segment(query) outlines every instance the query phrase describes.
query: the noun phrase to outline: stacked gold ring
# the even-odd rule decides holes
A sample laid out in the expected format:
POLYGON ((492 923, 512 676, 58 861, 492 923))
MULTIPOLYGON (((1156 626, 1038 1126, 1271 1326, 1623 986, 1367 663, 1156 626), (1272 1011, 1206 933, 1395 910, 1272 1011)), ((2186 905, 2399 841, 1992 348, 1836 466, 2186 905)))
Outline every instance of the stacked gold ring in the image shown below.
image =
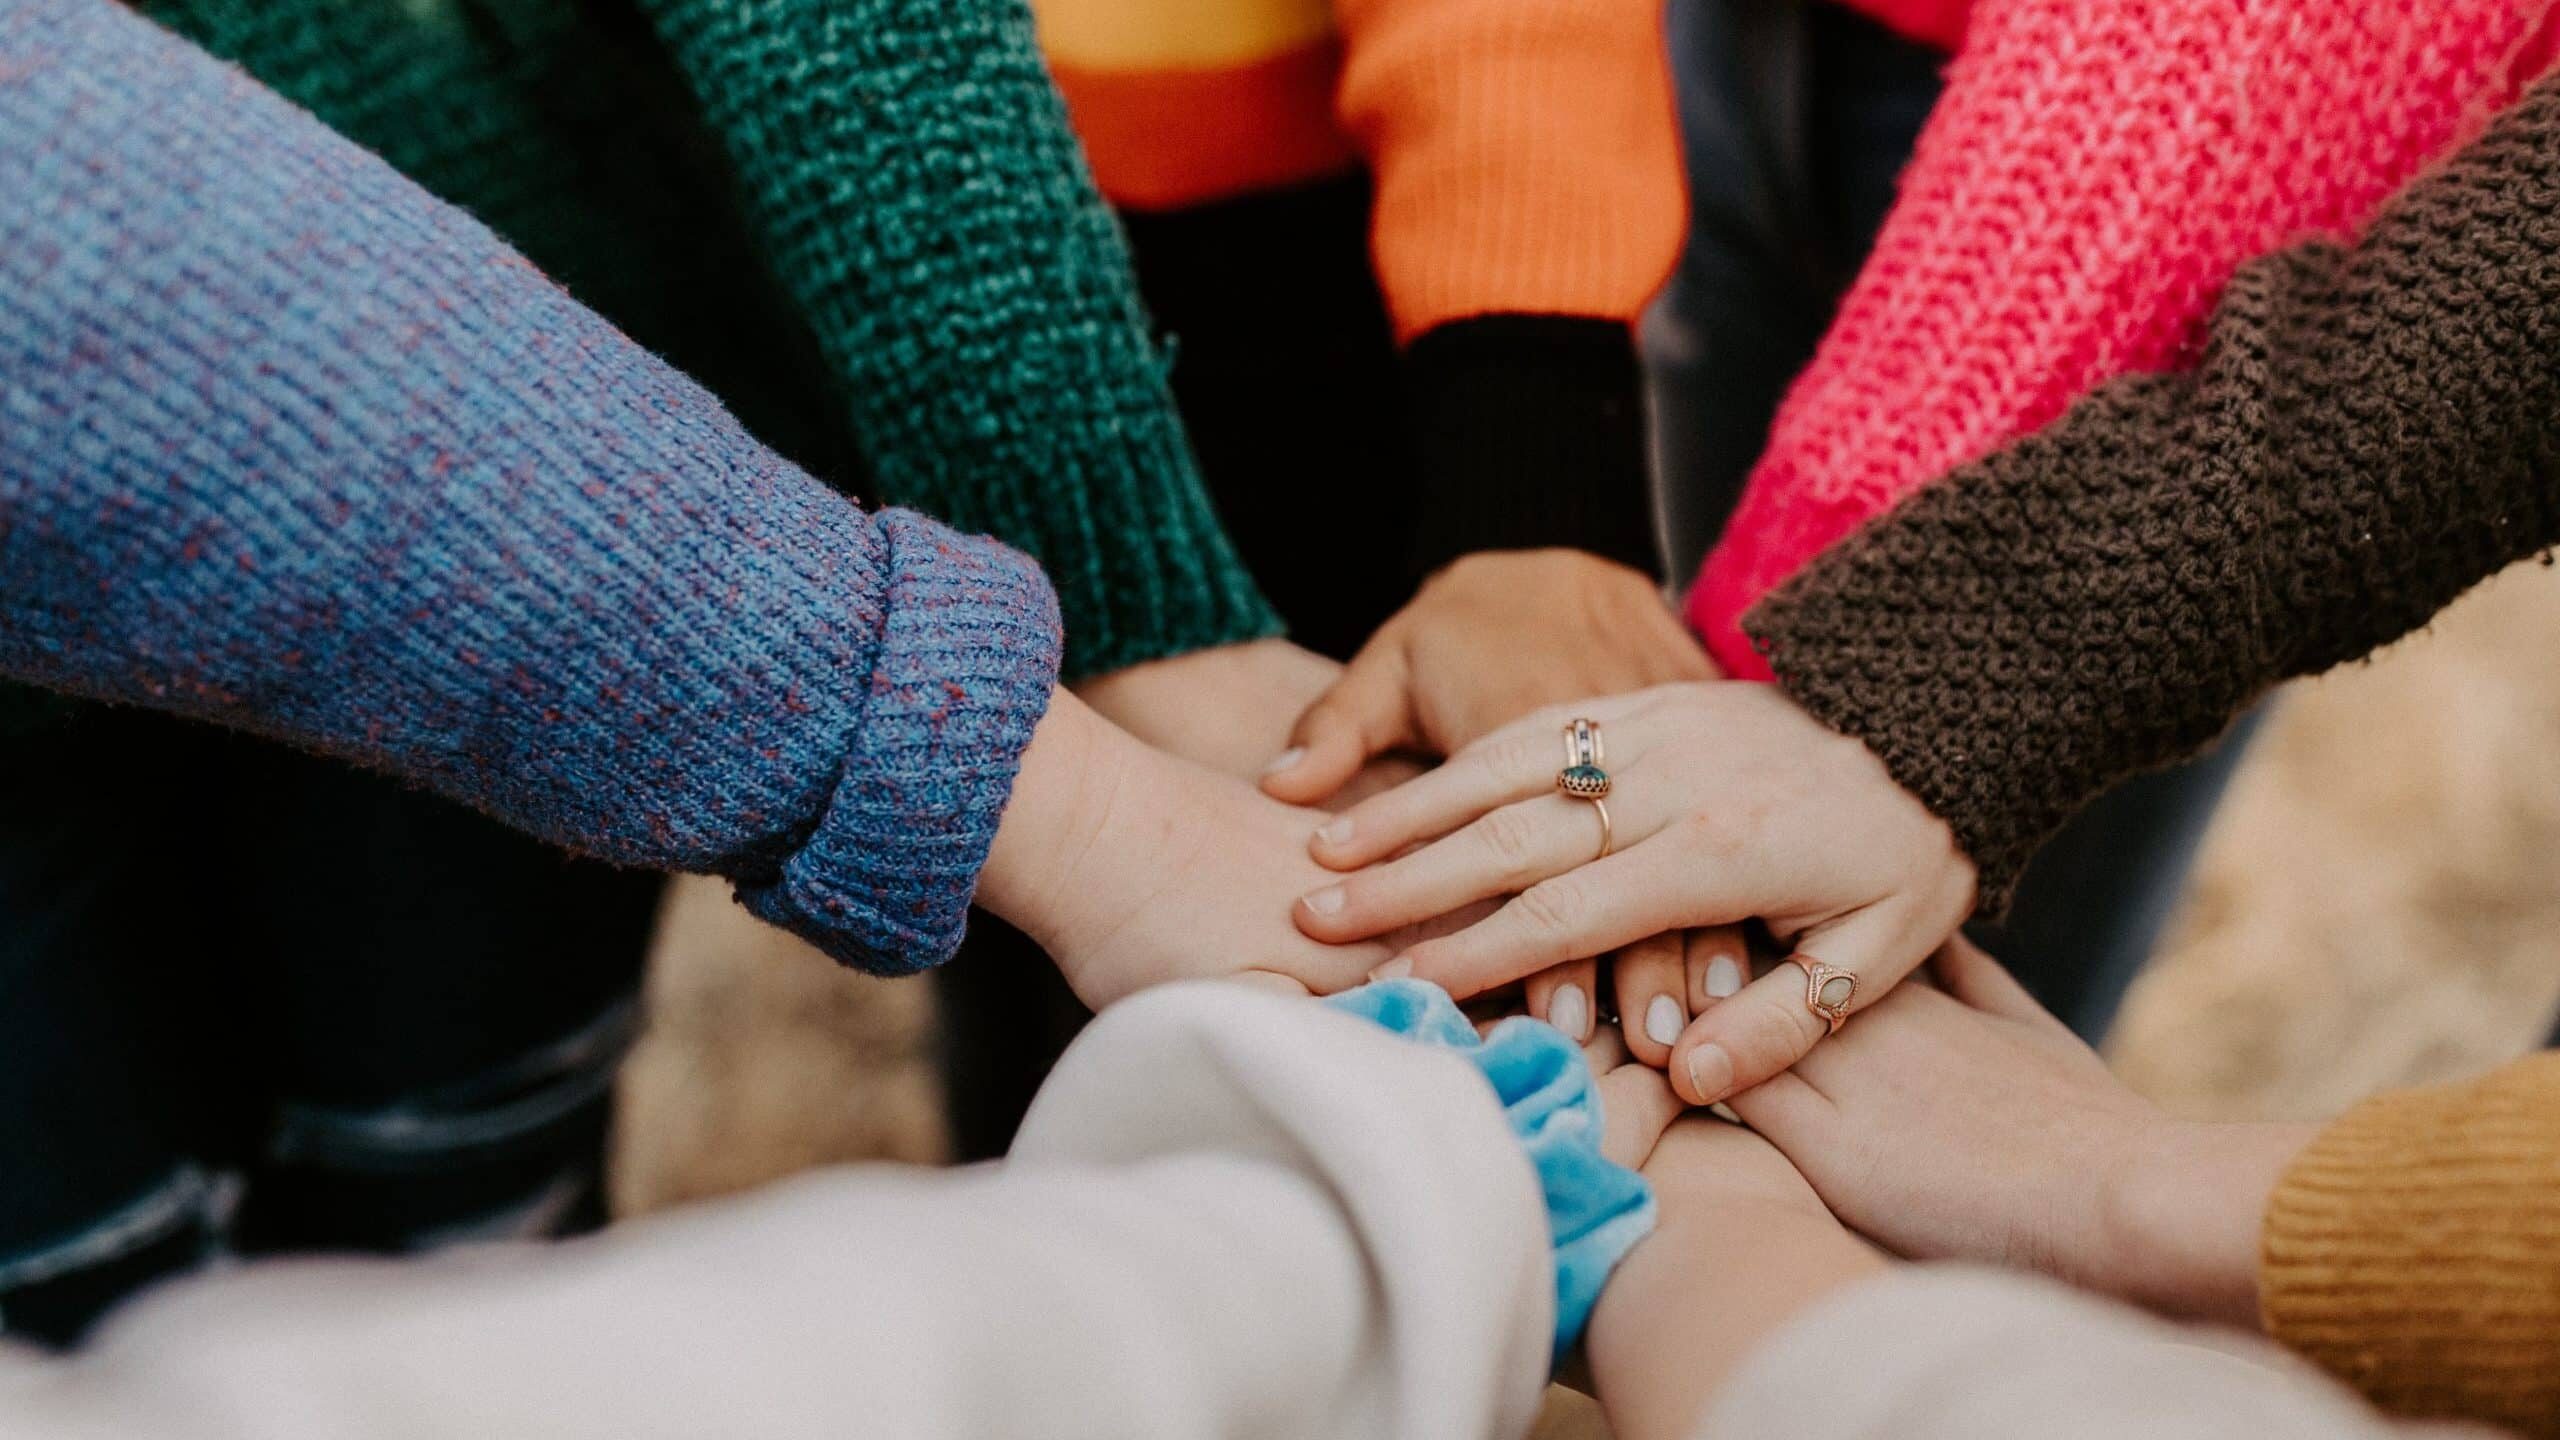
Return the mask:
POLYGON ((1613 849, 1613 826, 1604 798, 1612 792, 1613 781, 1601 764, 1605 757, 1605 744, 1599 723, 1587 718, 1576 718, 1562 728, 1566 763, 1556 776, 1556 788, 1564 795, 1591 803, 1601 823, 1601 841, 1597 859, 1607 857, 1613 849))

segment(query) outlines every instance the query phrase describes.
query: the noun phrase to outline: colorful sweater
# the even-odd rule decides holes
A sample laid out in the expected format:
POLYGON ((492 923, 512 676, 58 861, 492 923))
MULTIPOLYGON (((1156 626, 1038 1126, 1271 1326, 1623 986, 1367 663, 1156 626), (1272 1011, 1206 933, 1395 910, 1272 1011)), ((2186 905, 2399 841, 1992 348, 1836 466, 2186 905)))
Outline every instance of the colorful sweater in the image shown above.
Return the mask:
POLYGON ((2476 143, 2390 204, 2354 250, 2316 243, 2244 266, 2214 316, 2204 361, 2191 373, 2115 380, 2038 435, 1950 475, 1818 559, 1746 617, 1784 687, 1820 719, 1866 742, 1910 791, 1946 819, 1981 868, 1984 897, 1995 905, 2034 849, 2080 807, 2125 776, 2193 754, 2273 684, 2360 656, 2417 628, 2464 590, 2511 562, 2560 543, 2560 77, 2538 84, 2476 143))
POLYGON ((1575 544, 1648 569, 1657 568, 1632 322, 1675 264, 1684 228, 1683 184, 1659 0, 1032 0, 1044 48, 1106 197, 1134 212, 1188 211, 1366 169, 1374 188, 1371 258, 1396 339, 1406 347, 1407 428, 1422 466, 1424 569, 1467 549, 1575 544))
POLYGON ((1047 567, 1067 618, 1069 674, 1086 675, 1279 628, 1221 531, 1189 453, 1111 214, 1095 196, 1020 0, 143 0, 147 11, 274 86, 451 201, 476 211, 571 288, 739 406, 759 432, 826 470, 838 448, 857 448, 868 491, 1019 546, 1047 567))
POLYGON ((1375 259, 1398 334, 1408 340, 1444 323, 1500 312, 1632 319, 1670 271, 1683 228, 1675 121, 1657 4, 1544 0, 1033 0, 1043 44, 1107 197, 1145 211, 1195 205, 1369 166, 1376 178, 1375 259))
POLYGON ((2387 0, 2256 3, 2239 0, 1868 0, 1863 8, 1926 38, 1959 41, 1947 89, 1903 178, 1901 197, 1813 361, 1784 402, 1739 508, 1692 590, 1689 613, 1730 671, 1764 678, 1769 672, 1737 628, 1743 610, 1816 554, 1927 481, 2045 423, 2098 383, 2126 372, 2185 369, 2200 352, 2204 319, 2238 263, 2306 235, 2349 236, 2421 168, 2469 140, 2547 59, 2553 0, 2470 0, 2456 5, 2387 0))
POLYGON ((489 233, 239 74, 107 0, 0 0, 0 389, 0 673, 52 687, 204 717, 394 772, 563 845, 619 862, 726 874, 750 909, 850 962, 889 972, 933 963, 953 947, 1022 749, 1052 686, 1058 642, 1053 596, 1021 556, 899 511, 872 518, 753 441, 709 395, 582 308, 489 233))

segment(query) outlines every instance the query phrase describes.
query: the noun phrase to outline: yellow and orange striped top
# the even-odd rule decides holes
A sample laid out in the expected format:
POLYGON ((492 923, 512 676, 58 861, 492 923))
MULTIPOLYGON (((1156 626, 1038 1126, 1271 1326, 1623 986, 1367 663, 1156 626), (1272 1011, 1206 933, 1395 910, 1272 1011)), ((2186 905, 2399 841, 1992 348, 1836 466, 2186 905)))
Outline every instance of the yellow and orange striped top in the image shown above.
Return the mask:
POLYGON ((1659 0, 1033 0, 1042 42, 1104 193, 1130 210, 1174 210, 1368 167, 1375 183, 1374 263, 1400 338, 1478 314, 1513 313, 1633 318, 1671 270, 1684 232, 1684 197, 1659 0))

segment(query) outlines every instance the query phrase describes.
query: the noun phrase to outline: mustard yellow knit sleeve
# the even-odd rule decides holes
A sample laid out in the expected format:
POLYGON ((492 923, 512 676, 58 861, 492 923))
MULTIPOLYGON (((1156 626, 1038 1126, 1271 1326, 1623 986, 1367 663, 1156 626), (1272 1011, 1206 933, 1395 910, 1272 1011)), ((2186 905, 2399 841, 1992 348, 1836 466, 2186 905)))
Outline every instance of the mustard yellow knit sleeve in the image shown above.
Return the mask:
POLYGON ((2560 1054, 2546 1052, 2464 1084, 2384 1095, 2364 1104, 2324 1131, 2289 1168, 2272 1197, 2263 1227, 2262 1315, 2269 1333, 2399 1415, 2486 1421, 2531 1437, 2560 1437, 2560 1054))

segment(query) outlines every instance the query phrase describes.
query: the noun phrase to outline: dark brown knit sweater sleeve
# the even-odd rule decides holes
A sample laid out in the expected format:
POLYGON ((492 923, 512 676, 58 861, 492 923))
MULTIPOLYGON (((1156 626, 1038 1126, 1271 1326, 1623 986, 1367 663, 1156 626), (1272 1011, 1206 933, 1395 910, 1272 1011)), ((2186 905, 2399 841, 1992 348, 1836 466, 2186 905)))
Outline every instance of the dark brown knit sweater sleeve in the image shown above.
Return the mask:
POLYGON ((2560 539, 2560 80, 2539 85, 2475 144, 2397 198, 2354 249, 2313 244, 2264 258, 2237 274, 2216 314, 2202 365, 2187 375, 2130 377, 2097 391, 2044 431, 1949 476, 1824 555, 1750 612, 1744 623, 1788 691, 1824 721, 1867 742, 1906 787, 1949 822, 1981 869, 1985 908, 1998 909, 2030 853, 2066 819, 2114 782, 2201 750, 2269 686, 2361 655, 2418 627, 2473 583, 2560 539))

